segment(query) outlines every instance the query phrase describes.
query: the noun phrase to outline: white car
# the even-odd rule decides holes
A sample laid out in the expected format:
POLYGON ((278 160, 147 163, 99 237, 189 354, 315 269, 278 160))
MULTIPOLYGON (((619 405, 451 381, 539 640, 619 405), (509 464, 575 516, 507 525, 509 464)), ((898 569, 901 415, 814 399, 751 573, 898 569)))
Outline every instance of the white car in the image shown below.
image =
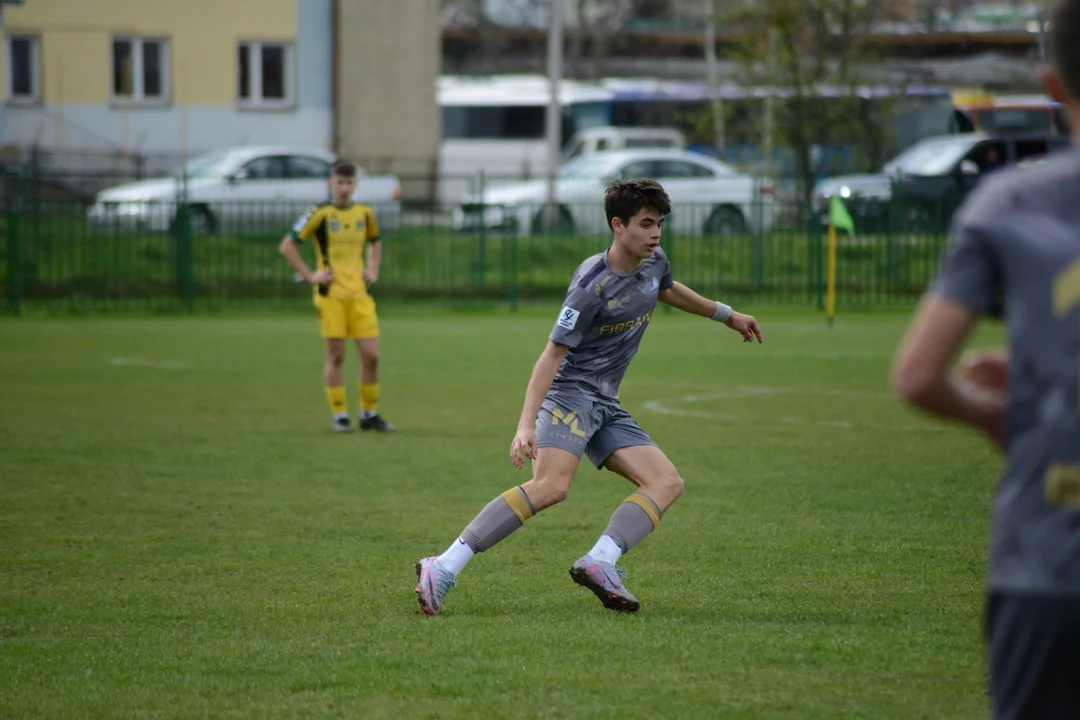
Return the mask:
MULTIPOLYGON (((558 231, 585 234, 603 234, 609 232, 603 207, 603 194, 610 180, 646 177, 658 180, 671 197, 673 209, 665 224, 667 230, 681 234, 706 235, 738 234, 752 230, 767 230, 772 225, 773 199, 770 185, 699 153, 675 149, 644 149, 602 152, 575 159, 561 166, 556 180, 555 193, 559 216, 557 226, 558 231)), ((453 223, 457 230, 476 230, 483 221, 485 228, 511 230, 524 235, 540 232, 545 228, 547 181, 543 179, 490 187, 480 195, 467 196, 454 212, 453 223)))
MULTIPOLYGON (((229 148, 195 158, 173 177, 145 180, 109 188, 99 193, 88 212, 88 220, 94 228, 164 232, 175 226, 178 200, 185 188, 182 179, 185 174, 191 229, 198 234, 250 229, 273 229, 291 225, 309 206, 329 201, 328 177, 334 154, 315 148, 274 146, 229 148)), ((401 187, 397 176, 370 176, 358 168, 354 201, 372 206, 381 228, 392 229, 401 222, 401 187)))

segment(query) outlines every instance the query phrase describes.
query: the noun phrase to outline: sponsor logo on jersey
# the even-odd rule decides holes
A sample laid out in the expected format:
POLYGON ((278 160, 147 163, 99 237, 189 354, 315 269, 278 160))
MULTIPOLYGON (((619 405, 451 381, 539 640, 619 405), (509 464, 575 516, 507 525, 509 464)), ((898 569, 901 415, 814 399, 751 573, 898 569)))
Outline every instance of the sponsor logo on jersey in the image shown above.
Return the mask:
POLYGON ((647 325, 650 321, 653 313, 650 311, 632 320, 601 326, 599 336, 602 337, 620 334, 635 328, 647 325))
POLYGON ((573 330, 580 315, 580 311, 565 305, 560 312, 557 322, 558 326, 566 330, 573 330))

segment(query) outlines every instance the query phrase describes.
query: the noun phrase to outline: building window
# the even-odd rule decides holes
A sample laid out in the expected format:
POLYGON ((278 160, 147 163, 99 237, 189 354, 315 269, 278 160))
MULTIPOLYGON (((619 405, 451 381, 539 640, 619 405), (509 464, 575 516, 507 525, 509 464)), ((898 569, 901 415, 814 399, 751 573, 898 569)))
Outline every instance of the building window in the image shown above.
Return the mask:
POLYGON ((238 48, 238 101, 241 106, 254 107, 288 107, 294 104, 293 71, 293 59, 292 46, 284 43, 254 42, 241 42, 238 48))
POLYGON ((7 99, 12 102, 25 103, 35 103, 41 100, 40 81, 40 45, 39 38, 32 36, 9 35, 7 39, 6 56, 7 78, 7 99))
POLYGON ((124 37, 115 37, 112 44, 112 96, 115 101, 138 103, 163 103, 168 101, 168 81, 169 75, 167 42, 163 39, 124 37))

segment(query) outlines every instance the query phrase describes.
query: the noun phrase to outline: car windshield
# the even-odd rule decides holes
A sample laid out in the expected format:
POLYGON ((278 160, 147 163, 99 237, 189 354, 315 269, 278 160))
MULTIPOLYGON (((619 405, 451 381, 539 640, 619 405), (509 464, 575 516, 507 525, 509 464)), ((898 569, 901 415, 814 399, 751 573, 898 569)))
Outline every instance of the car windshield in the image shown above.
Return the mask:
POLYGON ((607 157, 595 156, 585 156, 571 161, 563 165, 560 169, 558 175, 564 178, 597 178, 602 176, 610 163, 607 157))
POLYGON ((236 164, 236 157, 233 153, 222 152, 204 155, 194 158, 183 169, 188 178, 210 178, 223 177, 233 170, 236 164))
POLYGON ((976 141, 965 137, 947 137, 919 142, 909 148, 885 165, 884 172, 891 175, 896 174, 930 176, 946 174, 973 146, 976 141))

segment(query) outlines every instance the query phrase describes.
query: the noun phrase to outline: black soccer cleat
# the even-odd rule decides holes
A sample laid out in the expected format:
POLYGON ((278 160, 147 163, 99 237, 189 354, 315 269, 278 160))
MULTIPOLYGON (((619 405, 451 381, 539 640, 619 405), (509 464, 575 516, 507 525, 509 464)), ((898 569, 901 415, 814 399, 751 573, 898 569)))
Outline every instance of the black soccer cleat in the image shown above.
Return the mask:
POLYGON ((334 420, 332 427, 335 432, 352 432, 354 428, 352 424, 348 418, 342 417, 334 420))
POLYGON ((361 417, 359 420, 360 429, 363 431, 374 430, 378 432, 391 432, 395 431, 395 427, 391 424, 386 422, 380 415, 376 414, 368 418, 361 417))

